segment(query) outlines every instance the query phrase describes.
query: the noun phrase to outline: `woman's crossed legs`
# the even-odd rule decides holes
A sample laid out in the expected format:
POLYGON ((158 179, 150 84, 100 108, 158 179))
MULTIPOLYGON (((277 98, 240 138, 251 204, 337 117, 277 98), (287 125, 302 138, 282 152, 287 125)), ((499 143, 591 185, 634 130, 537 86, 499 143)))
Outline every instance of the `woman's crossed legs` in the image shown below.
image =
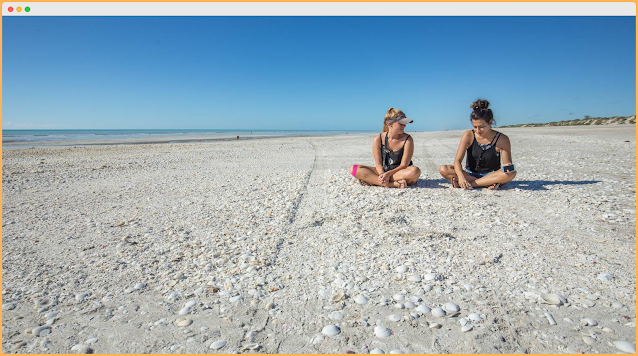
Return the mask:
POLYGON ((391 181, 384 183, 379 182, 378 178, 379 176, 376 171, 375 167, 360 165, 354 165, 350 167, 350 173, 356 178, 360 180, 363 184, 388 187, 405 188, 406 186, 415 185, 421 173, 420 169, 415 166, 410 166, 395 173, 391 181))

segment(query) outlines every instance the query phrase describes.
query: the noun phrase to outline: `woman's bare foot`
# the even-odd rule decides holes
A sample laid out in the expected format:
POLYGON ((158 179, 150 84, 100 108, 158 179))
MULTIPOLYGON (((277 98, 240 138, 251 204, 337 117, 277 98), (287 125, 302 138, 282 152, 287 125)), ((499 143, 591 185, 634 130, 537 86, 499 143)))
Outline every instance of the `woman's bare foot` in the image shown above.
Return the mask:
POLYGON ((460 188, 460 186, 456 177, 455 177, 453 178, 452 179, 452 187, 455 188, 460 188))
POLYGON ((407 181, 404 179, 400 179, 402 180, 396 181, 394 183, 395 187, 398 188, 403 189, 407 187, 407 181))
POLYGON ((489 186, 488 189, 489 190, 496 190, 502 185, 498 183, 496 183, 494 184, 489 186))
POLYGON ((362 180, 359 180, 359 183, 363 186, 370 186, 370 184, 362 180))

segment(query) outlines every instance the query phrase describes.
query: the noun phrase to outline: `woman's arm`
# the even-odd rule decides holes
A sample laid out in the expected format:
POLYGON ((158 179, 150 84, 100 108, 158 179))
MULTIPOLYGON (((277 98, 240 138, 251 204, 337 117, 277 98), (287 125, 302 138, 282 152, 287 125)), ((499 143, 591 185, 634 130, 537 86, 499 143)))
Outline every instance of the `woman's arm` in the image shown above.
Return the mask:
POLYGON ((375 167, 378 175, 383 173, 383 167, 381 153, 381 139, 380 135, 377 135, 373 141, 372 149, 375 162, 375 167))
POLYGON ((473 137, 471 131, 466 131, 463 135, 459 144, 456 155, 454 161, 454 170, 458 179, 460 186, 464 187, 466 182, 465 177, 463 173, 462 162, 465 156, 467 148, 471 145, 473 137))
POLYGON ((500 150, 502 165, 508 165, 513 163, 512 159, 511 148, 511 144, 509 139, 506 135, 502 134, 498 140, 496 144, 496 148, 500 149, 500 150))

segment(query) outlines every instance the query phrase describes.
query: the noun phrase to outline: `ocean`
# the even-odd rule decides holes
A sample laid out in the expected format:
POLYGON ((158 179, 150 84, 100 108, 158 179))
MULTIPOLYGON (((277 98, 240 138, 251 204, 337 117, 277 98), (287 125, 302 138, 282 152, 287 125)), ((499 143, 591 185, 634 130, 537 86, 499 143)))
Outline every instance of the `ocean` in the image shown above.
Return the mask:
POLYGON ((47 143, 64 144, 64 141, 73 141, 82 140, 88 143, 106 140, 110 143, 116 143, 121 140, 130 143, 131 139, 138 139, 146 141, 156 138, 159 142, 169 137, 179 140, 187 140, 191 137, 198 137, 205 136, 210 139, 239 136, 246 138, 253 138, 267 136, 295 136, 318 135, 338 135, 352 133, 365 133, 369 131, 312 130, 243 130, 221 129, 120 129, 85 130, 2 130, 2 139, 3 145, 46 145, 47 143))

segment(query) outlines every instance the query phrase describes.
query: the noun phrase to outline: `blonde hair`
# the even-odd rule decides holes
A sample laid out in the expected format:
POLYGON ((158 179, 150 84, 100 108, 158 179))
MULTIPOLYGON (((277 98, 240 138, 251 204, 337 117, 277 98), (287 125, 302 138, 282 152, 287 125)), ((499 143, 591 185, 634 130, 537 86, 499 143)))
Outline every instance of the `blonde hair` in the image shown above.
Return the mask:
POLYGON ((383 131, 381 132, 385 132, 389 130, 387 123, 387 121, 391 119, 400 115, 404 117, 405 117, 405 115, 401 110, 397 109, 390 107, 392 108, 389 108, 385 116, 383 124, 383 131))

